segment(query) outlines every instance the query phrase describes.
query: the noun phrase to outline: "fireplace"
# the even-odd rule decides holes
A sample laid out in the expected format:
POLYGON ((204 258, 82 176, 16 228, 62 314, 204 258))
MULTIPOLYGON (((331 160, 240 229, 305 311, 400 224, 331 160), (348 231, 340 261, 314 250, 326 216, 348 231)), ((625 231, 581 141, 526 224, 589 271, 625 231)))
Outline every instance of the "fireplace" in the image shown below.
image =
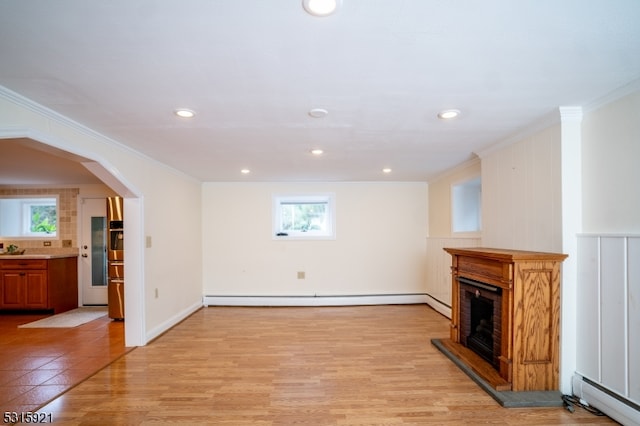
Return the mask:
POLYGON ((499 391, 542 391, 558 389, 559 381, 560 272, 560 265, 567 255, 555 253, 548 253, 478 247, 474 248, 444 248, 452 257, 452 310, 450 338, 442 341, 442 345, 463 364, 477 374, 492 388, 499 391))
POLYGON ((491 364, 494 368, 499 369, 499 359, 501 347, 501 306, 502 290, 498 287, 465 278, 459 276, 460 302, 460 343, 474 352, 491 364))

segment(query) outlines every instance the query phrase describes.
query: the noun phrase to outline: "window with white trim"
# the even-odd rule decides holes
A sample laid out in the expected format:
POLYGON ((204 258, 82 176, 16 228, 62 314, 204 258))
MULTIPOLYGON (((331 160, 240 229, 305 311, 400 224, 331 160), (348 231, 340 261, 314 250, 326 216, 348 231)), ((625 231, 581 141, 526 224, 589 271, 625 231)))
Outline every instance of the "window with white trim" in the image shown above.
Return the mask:
POLYGON ((333 194, 308 194, 306 195, 273 195, 273 234, 275 239, 335 239, 335 198, 333 194))
POLYGON ((473 179, 453 185, 452 188, 452 233, 476 233, 481 231, 481 179, 478 177, 473 179))
POLYGON ((58 218, 58 197, 45 197, 3 196, 0 200, 0 237, 5 238, 57 238, 58 218))

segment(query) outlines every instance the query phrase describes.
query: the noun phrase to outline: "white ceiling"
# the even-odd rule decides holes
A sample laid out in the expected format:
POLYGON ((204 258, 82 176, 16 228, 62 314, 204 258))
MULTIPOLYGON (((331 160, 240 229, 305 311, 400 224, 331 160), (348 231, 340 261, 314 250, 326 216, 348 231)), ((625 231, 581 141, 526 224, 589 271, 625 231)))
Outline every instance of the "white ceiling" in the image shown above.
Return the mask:
MULTIPOLYGON (((344 0, 336 14, 318 19, 304 12, 301 0, 121 0, 105 1, 67 0, 9 0, 0 2, 0 84, 79 123, 203 181, 423 181, 471 158, 475 153, 557 112, 559 106, 584 105, 640 78, 640 0, 344 0), (462 116, 446 123, 435 116, 444 108, 460 108, 462 116), (195 119, 185 120, 172 115, 176 107, 186 107, 197 111, 195 119), (325 118, 311 118, 308 110, 323 107, 329 112, 325 118), (313 157, 308 151, 317 147, 325 150, 323 157, 313 157), (381 173, 383 166, 394 169, 388 176, 381 173), (249 175, 240 174, 242 168, 252 169, 249 175)), ((33 162, 14 161, 1 167, 27 169, 33 162)), ((5 156, 9 142, 0 144, 0 155, 5 156)))

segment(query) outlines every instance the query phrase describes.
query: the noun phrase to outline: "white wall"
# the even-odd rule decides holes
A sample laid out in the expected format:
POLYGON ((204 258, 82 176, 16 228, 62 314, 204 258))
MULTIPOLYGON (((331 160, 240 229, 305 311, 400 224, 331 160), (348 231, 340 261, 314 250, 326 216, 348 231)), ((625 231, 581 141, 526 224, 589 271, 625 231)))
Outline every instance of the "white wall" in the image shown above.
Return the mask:
POLYGON ((3 88, 0 92, 0 147, 3 137, 28 137, 96 161, 126 191, 125 210, 129 219, 125 225, 128 236, 125 240, 127 277, 125 295, 126 313, 125 332, 128 346, 142 344, 169 327, 187 313, 201 305, 202 287, 202 265, 198 251, 201 245, 200 220, 200 183, 133 151, 111 140, 3 88), (152 247, 145 248, 145 236, 152 236, 152 247), (128 200, 139 209, 126 210, 128 200), (155 299, 155 288, 159 289, 159 297, 155 299))
MULTIPOLYGON (((482 245, 530 250, 561 252, 567 241, 563 241, 561 156, 562 130, 560 125, 552 126, 515 142, 482 153, 483 215, 482 245)), ((640 155, 640 92, 635 92, 585 114, 578 135, 581 139, 578 155, 582 157, 581 207, 578 231, 597 238, 617 238, 640 234, 640 192, 636 188, 640 178, 640 170, 635 164, 640 155)), ((561 350, 565 354, 561 367, 561 391, 570 392, 570 377, 576 369, 593 373, 594 356, 601 360, 612 360, 619 368, 610 387, 620 394, 637 398, 639 378, 631 376, 638 371, 631 362, 625 371, 624 362, 616 348, 623 348, 627 351, 639 347, 638 321, 628 316, 614 325, 610 314, 606 322, 597 316, 611 307, 599 305, 609 300, 624 301, 638 292, 634 285, 615 280, 601 281, 606 288, 601 288, 584 278, 599 279, 590 275, 594 270, 592 253, 586 253, 583 245, 578 256, 574 253, 570 262, 579 262, 570 277, 563 274, 563 288, 572 283, 576 288, 576 292, 563 292, 561 350), (597 353, 593 353, 598 333, 610 339, 629 339, 598 346, 597 353), (567 312, 575 317, 567 321, 564 316, 567 312), (627 383, 622 393, 620 383, 627 383)), ((618 261, 618 270, 608 272, 609 276, 629 277, 629 271, 636 271, 640 259, 631 258, 618 261)), ((616 309, 618 319, 623 318, 619 314, 626 302, 616 309)), ((566 235, 563 237, 577 239, 579 235, 566 235)), ((636 312, 631 305, 626 312, 636 312)), ((593 377, 596 382, 605 376, 593 377)))
POLYGON ((360 295, 425 293, 425 249, 427 206, 427 183, 307 183, 295 184, 273 183, 205 183, 202 191, 204 295, 249 296, 295 296, 360 295), (337 239, 318 241, 288 241, 274 240, 272 232, 272 194, 298 194, 307 192, 335 193, 337 239), (296 278, 299 271, 305 271, 305 280, 296 278))
POLYGON ((429 236, 427 240, 427 266, 426 264, 428 302, 432 307, 450 318, 451 314, 451 256, 442 249, 446 247, 474 247, 480 244, 480 233, 473 233, 456 235, 452 233, 452 186, 477 177, 481 175, 481 164, 479 159, 474 159, 455 168, 429 182, 429 212, 428 216, 429 230, 429 236))
MULTIPOLYGON (((638 187, 640 172, 637 162, 640 157, 640 91, 636 91, 589 112, 583 117, 582 138, 583 234, 579 236, 578 283, 577 371, 583 376, 623 397, 640 404, 640 370, 638 362, 640 358, 640 307, 637 302, 640 292, 640 191, 638 187)), ((636 410, 635 418, 640 420, 640 414, 636 410)))
POLYGON ((582 130, 583 186, 583 222, 584 232, 593 233, 640 233, 640 191, 638 187, 640 183, 640 90, 588 113, 584 117, 582 130))
POLYGON ((560 125, 555 125, 507 146, 482 154, 482 246, 538 251, 562 252, 562 221, 560 161, 560 125))
MULTIPOLYGON (((482 246, 535 251, 563 253, 563 246, 561 130, 560 124, 551 124, 546 128, 514 139, 508 143, 501 143, 481 154, 482 168, 482 246)), ((567 279, 563 274, 560 343, 561 360, 560 371, 560 390, 564 393, 571 393, 571 378, 575 370, 575 314, 575 294, 569 291, 575 287, 575 275, 567 279)))
POLYGON ((428 216, 429 230, 429 237, 436 238, 445 238, 453 236, 452 229, 452 186, 481 176, 481 165, 480 160, 476 158, 450 170, 447 172, 429 181, 429 212, 428 216))

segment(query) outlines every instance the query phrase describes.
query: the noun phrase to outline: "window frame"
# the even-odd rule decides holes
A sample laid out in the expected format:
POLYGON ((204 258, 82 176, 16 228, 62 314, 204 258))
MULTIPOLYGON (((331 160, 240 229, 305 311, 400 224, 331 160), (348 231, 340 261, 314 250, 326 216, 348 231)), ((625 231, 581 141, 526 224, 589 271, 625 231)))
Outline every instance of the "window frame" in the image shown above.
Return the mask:
POLYGON ((335 209, 335 193, 306 193, 304 194, 274 194, 272 197, 272 238, 275 240, 336 240, 335 209), (282 229, 282 206, 289 204, 307 204, 310 203, 327 203, 326 220, 326 230, 322 232, 308 231, 291 231, 282 229))

